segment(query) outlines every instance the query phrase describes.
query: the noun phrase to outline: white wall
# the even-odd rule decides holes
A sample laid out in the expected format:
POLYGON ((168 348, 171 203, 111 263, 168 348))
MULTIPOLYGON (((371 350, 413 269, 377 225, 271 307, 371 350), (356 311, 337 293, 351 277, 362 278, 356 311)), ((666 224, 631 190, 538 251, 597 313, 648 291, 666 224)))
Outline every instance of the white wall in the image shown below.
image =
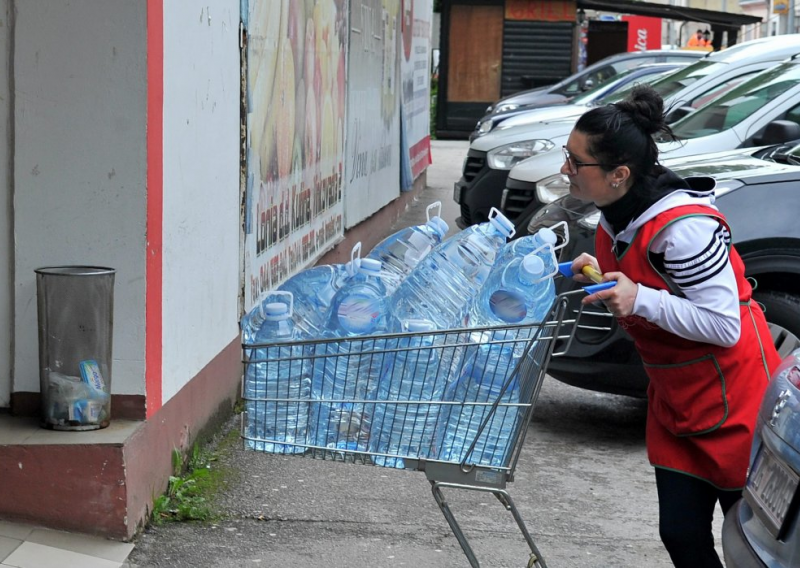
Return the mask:
POLYGON ((34 268, 48 265, 85 264, 116 267, 112 392, 116 394, 144 394, 144 348, 146 173, 146 2, 125 0, 22 0, 13 2, 17 12, 14 34, 14 206, 14 391, 39 391, 34 268))
POLYGON ((163 402, 167 401, 227 345, 238 337, 238 302, 240 291, 240 261, 239 108, 239 0, 210 0, 200 3, 190 0, 171 0, 164 3, 164 138, 163 231, 163 402))
POLYGON ((11 108, 10 104, 11 98, 9 79, 9 72, 11 36, 11 9, 8 0, 0 0, 0 130, 4 135, 0 137, 0 407, 6 407, 10 404, 12 357, 12 283, 11 279, 13 258, 11 253, 13 244, 12 183, 9 160, 10 154, 11 108))

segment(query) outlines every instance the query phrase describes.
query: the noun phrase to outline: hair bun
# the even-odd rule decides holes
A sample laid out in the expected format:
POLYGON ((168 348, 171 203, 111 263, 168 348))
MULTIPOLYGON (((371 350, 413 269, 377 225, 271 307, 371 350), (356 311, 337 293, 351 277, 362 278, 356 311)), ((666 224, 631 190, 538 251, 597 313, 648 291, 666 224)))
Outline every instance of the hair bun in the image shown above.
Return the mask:
POLYGON ((647 134, 652 135, 664 129, 665 125, 663 109, 663 101, 661 97, 652 87, 645 85, 638 85, 632 89, 628 97, 623 101, 616 103, 616 106, 622 111, 628 114, 633 122, 647 134))

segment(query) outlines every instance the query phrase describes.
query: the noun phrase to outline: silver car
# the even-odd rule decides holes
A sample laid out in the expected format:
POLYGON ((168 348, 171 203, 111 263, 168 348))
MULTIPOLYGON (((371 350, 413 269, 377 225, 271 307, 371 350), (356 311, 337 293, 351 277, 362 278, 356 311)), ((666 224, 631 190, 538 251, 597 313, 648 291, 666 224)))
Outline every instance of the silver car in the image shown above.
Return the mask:
POLYGON ((722 542, 727 568, 787 568, 800 566, 800 499, 798 495, 800 480, 800 348, 786 358, 774 374, 762 401, 751 454, 751 465, 743 497, 726 515, 723 527, 722 542))

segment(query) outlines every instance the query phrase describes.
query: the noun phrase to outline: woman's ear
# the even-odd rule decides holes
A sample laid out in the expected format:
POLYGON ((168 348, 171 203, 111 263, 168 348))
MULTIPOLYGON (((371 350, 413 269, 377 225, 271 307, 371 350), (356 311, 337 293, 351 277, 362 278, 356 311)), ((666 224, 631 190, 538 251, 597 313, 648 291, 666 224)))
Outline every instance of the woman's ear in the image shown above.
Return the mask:
POLYGON ((610 174, 610 182, 615 188, 621 185, 624 186, 631 177, 631 172, 628 166, 622 165, 614 169, 610 174))

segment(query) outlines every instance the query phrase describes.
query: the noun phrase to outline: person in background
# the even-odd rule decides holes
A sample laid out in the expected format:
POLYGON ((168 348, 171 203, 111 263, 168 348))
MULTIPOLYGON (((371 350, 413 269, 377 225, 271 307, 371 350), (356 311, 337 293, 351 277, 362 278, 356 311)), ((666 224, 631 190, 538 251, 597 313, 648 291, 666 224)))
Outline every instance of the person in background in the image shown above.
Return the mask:
POLYGON ((690 38, 687 44, 687 47, 705 47, 708 45, 704 36, 702 29, 697 29, 696 34, 690 38))
POLYGON ((711 33, 707 28, 703 33, 703 37, 705 42, 705 46, 710 47, 712 44, 711 37, 711 33))
POLYGON ((731 228, 714 204, 713 178, 682 178, 659 164, 655 135, 673 136, 664 119, 663 99, 650 86, 637 86, 625 101, 592 109, 578 120, 564 148, 565 160, 560 172, 569 178, 571 196, 594 203, 602 213, 595 240, 596 257, 583 253, 571 263, 577 281, 588 281, 581 273, 585 265, 603 273, 603 281, 616 281, 616 286, 584 297, 584 304, 601 301, 633 339, 649 377, 646 440, 648 459, 655 468, 661 538, 676 567, 723 568, 714 547, 712 521, 717 501, 725 513, 739 498, 745 482, 759 404, 771 374, 780 362, 761 308, 751 297, 752 289, 744 274, 744 264, 731 242, 731 228))

